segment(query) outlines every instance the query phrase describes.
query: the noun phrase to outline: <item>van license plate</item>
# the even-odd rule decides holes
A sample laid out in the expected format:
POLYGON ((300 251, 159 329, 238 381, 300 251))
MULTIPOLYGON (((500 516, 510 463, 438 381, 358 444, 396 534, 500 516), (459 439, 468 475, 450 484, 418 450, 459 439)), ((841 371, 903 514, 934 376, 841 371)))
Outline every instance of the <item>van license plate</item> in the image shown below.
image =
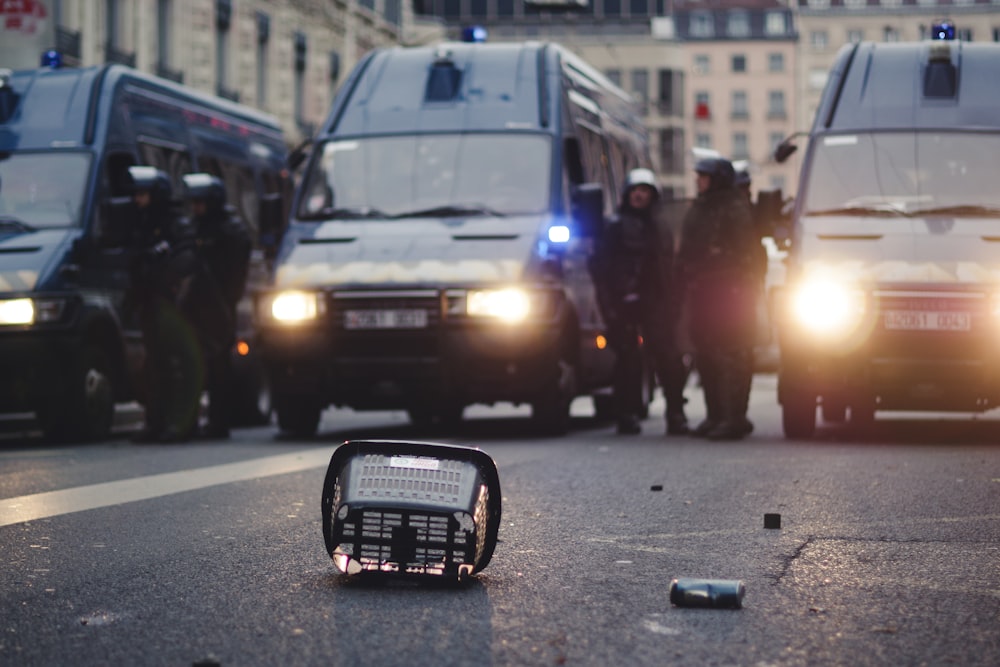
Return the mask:
POLYGON ((344 325, 345 329, 357 330, 362 329, 413 329, 426 328, 428 323, 427 311, 418 309, 399 309, 395 310, 349 310, 344 312, 344 325))
POLYGON ((884 325, 886 329, 893 330, 959 331, 969 331, 971 327, 971 317, 969 313, 965 312, 937 311, 886 311, 884 315, 884 325))

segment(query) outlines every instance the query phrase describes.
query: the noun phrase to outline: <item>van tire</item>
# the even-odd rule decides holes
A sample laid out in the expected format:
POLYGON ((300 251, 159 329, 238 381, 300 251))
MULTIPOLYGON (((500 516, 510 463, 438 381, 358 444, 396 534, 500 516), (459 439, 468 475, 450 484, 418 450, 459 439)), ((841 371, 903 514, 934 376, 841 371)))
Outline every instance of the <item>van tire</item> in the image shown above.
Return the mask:
POLYGON ((73 367, 64 393, 40 410, 38 416, 45 439, 54 442, 104 440, 110 435, 114 418, 115 394, 111 364, 103 349, 90 343, 84 347, 73 367))
POLYGON ((557 370, 545 391, 532 402, 532 419, 538 431, 543 435, 555 437, 565 435, 570 431, 571 416, 570 411, 571 404, 576 395, 577 377, 577 370, 574 364, 566 359, 559 359, 557 370))
POLYGON ((281 432, 294 437, 310 438, 316 435, 322 410, 317 403, 301 397, 281 400, 276 410, 279 428, 281 432))

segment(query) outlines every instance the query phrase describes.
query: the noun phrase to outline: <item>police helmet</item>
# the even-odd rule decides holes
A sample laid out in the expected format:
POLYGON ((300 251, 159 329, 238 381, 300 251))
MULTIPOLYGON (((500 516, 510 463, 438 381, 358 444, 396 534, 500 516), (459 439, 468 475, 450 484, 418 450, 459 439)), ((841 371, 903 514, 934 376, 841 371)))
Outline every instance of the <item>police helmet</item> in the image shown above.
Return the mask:
POLYGON ((189 200, 206 202, 209 212, 219 212, 224 208, 226 201, 225 187, 220 178, 207 173, 193 173, 182 176, 185 190, 185 197, 189 200))
POLYGON ((150 166, 130 166, 128 171, 132 186, 133 192, 149 192, 153 203, 160 204, 168 202, 173 194, 170 179, 165 172, 150 166))
POLYGON ((649 186, 653 190, 654 196, 654 201, 658 200, 661 196, 659 184, 653 171, 647 168, 636 168, 629 171, 626 177, 623 189, 623 197, 627 197, 628 193, 634 188, 641 185, 649 186))
POLYGON ((697 173, 711 176, 715 174, 717 158, 702 158, 697 161, 695 167, 695 172, 697 173))

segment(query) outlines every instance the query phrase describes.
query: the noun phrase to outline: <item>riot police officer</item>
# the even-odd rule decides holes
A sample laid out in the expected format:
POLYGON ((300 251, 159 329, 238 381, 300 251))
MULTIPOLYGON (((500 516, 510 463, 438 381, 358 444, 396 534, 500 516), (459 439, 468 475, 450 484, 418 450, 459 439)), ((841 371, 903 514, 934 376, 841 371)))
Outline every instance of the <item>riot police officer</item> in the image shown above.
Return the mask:
POLYGON ((696 365, 702 383, 707 411, 706 419, 695 429, 695 434, 715 439, 738 439, 748 434, 753 428, 746 416, 745 379, 752 370, 752 354, 756 331, 756 260, 759 243, 744 194, 734 187, 735 172, 731 163, 723 158, 705 158, 696 163, 698 195, 684 218, 678 256, 678 278, 682 283, 689 316, 690 338, 695 347, 696 365))
POLYGON ((165 173, 152 167, 134 166, 128 170, 132 185, 135 219, 128 232, 130 288, 126 298, 126 312, 136 312, 145 347, 141 387, 145 411, 145 428, 136 438, 141 441, 173 442, 186 440, 190 437, 197 414, 197 349, 177 306, 182 293, 187 288, 194 265, 193 247, 184 221, 173 205, 171 182, 165 173))
POLYGON ((642 409, 642 387, 645 361, 640 336, 648 346, 667 401, 667 433, 674 434, 687 432, 687 422, 683 410, 683 365, 676 344, 676 300, 672 298, 672 283, 673 238, 662 238, 669 231, 656 225, 655 212, 661 194, 655 175, 650 169, 640 168, 629 172, 624 185, 618 214, 608 225, 598 250, 597 288, 603 314, 609 329, 609 341, 616 353, 615 390, 618 434, 638 434, 641 430, 639 416, 642 409))
POLYGON ((209 174, 197 173, 184 176, 185 195, 191 206, 191 219, 195 229, 198 262, 192 285, 183 304, 184 312, 197 334, 204 366, 205 387, 209 398, 207 424, 200 434, 209 438, 228 438, 231 409, 229 398, 232 391, 231 351, 236 335, 236 309, 245 287, 251 250, 251 240, 245 225, 232 208, 227 206, 225 186, 220 179, 209 174))

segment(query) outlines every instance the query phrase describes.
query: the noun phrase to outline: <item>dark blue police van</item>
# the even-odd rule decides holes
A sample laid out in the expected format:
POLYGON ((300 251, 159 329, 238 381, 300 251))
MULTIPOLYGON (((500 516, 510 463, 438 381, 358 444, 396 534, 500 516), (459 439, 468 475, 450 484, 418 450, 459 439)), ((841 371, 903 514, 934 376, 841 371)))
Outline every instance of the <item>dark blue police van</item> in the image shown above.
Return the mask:
POLYGON ((356 409, 405 409, 414 423, 455 422, 468 404, 506 402, 531 405, 534 421, 548 434, 568 429, 570 401, 611 385, 612 361, 587 264, 604 215, 611 214, 627 170, 649 164, 647 133, 630 97, 564 47, 549 43, 457 43, 380 49, 362 59, 340 90, 312 148, 277 260, 274 285, 258 302, 258 321, 271 373, 272 395, 281 430, 302 435, 316 432, 321 411, 331 404, 356 409))
MULTIPOLYGON (((811 130, 791 220, 788 271, 778 321, 781 362, 779 392, 785 435, 795 438, 814 434, 818 406, 824 420, 867 427, 877 411, 983 411, 1000 405, 1000 189, 997 184, 1000 149, 1000 44, 953 41, 946 24, 933 32, 939 38, 918 43, 861 43, 845 46, 836 57, 811 130)), ((780 146, 775 157, 787 158, 794 145, 780 146)))
MULTIPOLYGON (((30 71, 0 71, 0 403, 0 413, 35 413, 46 435, 60 439, 102 438, 111 428, 115 403, 139 399, 136 382, 144 351, 136 319, 122 309, 128 279, 109 223, 114 202, 130 197, 129 166, 152 165, 170 174, 175 194, 181 194, 181 176, 191 172, 209 172, 224 179, 229 197, 258 240, 281 232, 281 197, 287 197, 286 147, 279 124, 269 116, 118 65, 79 69, 44 68, 30 71)), ((236 355, 238 421, 269 417, 266 386, 252 334, 252 311, 248 300, 241 308, 241 338, 236 355)), ((268 276, 266 244, 257 244, 250 280, 262 284, 268 276)))

